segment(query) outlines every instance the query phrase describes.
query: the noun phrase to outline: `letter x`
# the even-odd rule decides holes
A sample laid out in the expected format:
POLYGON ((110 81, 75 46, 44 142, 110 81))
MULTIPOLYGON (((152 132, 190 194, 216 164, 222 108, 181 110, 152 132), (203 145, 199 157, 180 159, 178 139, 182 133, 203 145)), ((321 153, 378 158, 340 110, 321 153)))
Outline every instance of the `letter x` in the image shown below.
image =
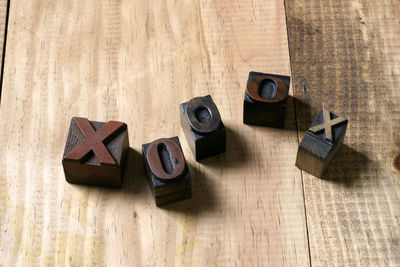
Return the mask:
POLYGON ((336 119, 331 120, 330 114, 331 114, 329 110, 323 109, 323 114, 324 122, 321 124, 311 127, 309 130, 315 133, 316 133, 322 130, 325 130, 325 135, 327 140, 333 141, 332 133, 332 129, 331 127, 344 121, 346 121, 346 119, 340 117, 334 118, 336 119))
POLYGON ((90 123, 87 118, 82 118, 74 117, 73 119, 76 124, 79 128, 82 133, 85 137, 85 141, 74 148, 71 152, 66 155, 66 158, 74 160, 80 161, 91 151, 93 151, 98 160, 101 164, 116 164, 113 158, 108 150, 104 145, 103 141, 110 137, 120 129, 126 125, 121 122, 111 121, 107 123, 98 130, 96 132, 90 123))

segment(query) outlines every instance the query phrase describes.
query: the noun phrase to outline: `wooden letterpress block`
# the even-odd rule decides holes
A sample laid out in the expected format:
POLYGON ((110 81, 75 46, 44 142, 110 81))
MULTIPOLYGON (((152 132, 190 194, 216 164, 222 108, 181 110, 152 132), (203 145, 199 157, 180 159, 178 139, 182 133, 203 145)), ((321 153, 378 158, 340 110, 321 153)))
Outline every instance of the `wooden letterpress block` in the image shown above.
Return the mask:
POLYGON ((317 177, 321 177, 339 150, 343 142, 348 122, 348 120, 334 114, 325 109, 322 109, 306 133, 299 145, 296 162, 296 166, 301 169, 317 177))
POLYGON ((226 148, 226 131, 217 108, 210 95, 194 98, 187 102, 180 104, 181 114, 181 126, 191 149, 197 161, 209 157, 225 152, 226 148))
POLYGON ((147 144, 142 144, 142 149, 144 161, 144 165, 147 173, 147 177, 152 191, 156 201, 156 205, 159 206, 186 199, 191 198, 191 176, 182 151, 178 137, 174 137, 170 138, 162 138, 147 144))
POLYGON ((109 186, 118 187, 122 185, 123 176, 125 164, 129 147, 129 142, 127 126, 124 122, 111 121, 106 123, 102 122, 89 121, 85 118, 74 117, 71 121, 68 135, 62 161, 63 166, 66 179, 69 183, 85 184, 109 186))
POLYGON ((245 93, 244 100, 243 121, 245 124, 266 126, 280 128, 284 127, 288 94, 290 82, 290 77, 278 75, 255 72, 250 72, 245 93))

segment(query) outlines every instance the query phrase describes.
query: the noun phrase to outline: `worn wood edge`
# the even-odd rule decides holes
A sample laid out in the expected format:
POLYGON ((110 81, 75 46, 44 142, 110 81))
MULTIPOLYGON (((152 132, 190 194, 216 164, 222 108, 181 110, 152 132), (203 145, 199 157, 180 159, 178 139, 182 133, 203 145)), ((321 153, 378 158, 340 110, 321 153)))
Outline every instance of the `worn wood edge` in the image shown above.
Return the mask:
POLYGON ((1 104, 1 100, 2 88, 3 80, 4 66, 6 50, 6 44, 8 28, 8 21, 10 6, 10 1, 12 0, 1 0, 0 5, 0 49, 1 53, 0 55, 1 59, 0 74, 0 106, 1 104))

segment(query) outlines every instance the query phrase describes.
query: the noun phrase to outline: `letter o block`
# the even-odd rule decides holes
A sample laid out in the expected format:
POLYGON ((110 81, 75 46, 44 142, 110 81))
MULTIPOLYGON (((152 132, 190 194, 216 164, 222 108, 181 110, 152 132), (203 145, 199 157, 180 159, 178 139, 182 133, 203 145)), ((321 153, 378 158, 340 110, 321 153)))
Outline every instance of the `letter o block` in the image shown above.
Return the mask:
POLYGON ((181 126, 190 147, 195 157, 196 161, 226 152, 226 131, 217 108, 210 95, 194 98, 187 102, 180 104, 181 114, 181 126))
POLYGON ((290 81, 290 77, 286 76, 272 74, 268 74, 256 72, 251 72, 250 71, 245 94, 244 99, 243 120, 244 124, 265 126, 279 128, 283 128, 284 126, 290 81))
POLYGON ((95 185, 118 187, 122 185, 125 164, 129 147, 129 141, 127 127, 125 123, 115 121, 111 121, 107 123, 91 121, 85 118, 74 117, 71 121, 62 161, 63 168, 67 182, 71 183, 95 185))
POLYGON ((178 137, 174 137, 170 138, 162 138, 147 144, 142 144, 142 150, 147 177, 157 206, 165 205, 174 202, 180 201, 191 197, 191 176, 182 151, 178 137))

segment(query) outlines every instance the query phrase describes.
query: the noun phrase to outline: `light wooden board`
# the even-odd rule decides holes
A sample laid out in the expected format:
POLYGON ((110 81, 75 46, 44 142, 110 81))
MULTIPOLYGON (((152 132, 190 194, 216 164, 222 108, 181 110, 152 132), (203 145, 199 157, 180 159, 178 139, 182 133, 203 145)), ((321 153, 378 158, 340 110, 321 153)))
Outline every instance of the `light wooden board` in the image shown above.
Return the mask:
POLYGON ((248 72, 252 70, 290 75, 290 69, 284 5, 282 0, 260 1, 198 1, 151 1, 107 0, 103 1, 87 0, 39 1, 13 0, 11 4, 2 103, 0 110, 0 258, 3 265, 91 266, 307 266, 309 262, 301 173, 294 165, 298 143, 293 106, 289 108, 288 131, 242 125, 243 95, 248 72), (65 182, 61 162, 69 122, 72 116, 84 116, 97 121, 119 120, 128 123, 131 147, 136 151, 130 154, 125 184, 121 190, 72 185, 65 182), (193 178, 193 200, 175 204, 163 209, 156 208, 147 183, 139 153, 142 144, 160 137, 180 136, 193 178), (180 128, 179 104, 193 97, 210 93, 219 108, 223 120, 228 129, 228 146, 226 154, 207 160, 200 164, 195 162, 180 128))
POLYGON ((324 181, 303 173, 306 208, 312 266, 400 266, 400 179, 399 172, 393 168, 393 160, 400 152, 400 31, 399 23, 400 5, 398 1, 337 0, 333 1, 311 0, 287 0, 286 5, 290 50, 294 83, 294 95, 300 100, 296 106, 300 139, 322 106, 350 119, 345 141, 346 146, 337 158, 324 181))
MULTIPOLYGON (((8 1, 6 0, 0 0, 0 70, 2 69, 3 61, 2 63, 3 55, 4 44, 6 31, 7 11, 8 13, 7 5, 8 1)), ((0 73, 0 82, 2 79, 2 73, 0 73)), ((1 99, 1 84, 0 86, 0 101, 1 99)))

